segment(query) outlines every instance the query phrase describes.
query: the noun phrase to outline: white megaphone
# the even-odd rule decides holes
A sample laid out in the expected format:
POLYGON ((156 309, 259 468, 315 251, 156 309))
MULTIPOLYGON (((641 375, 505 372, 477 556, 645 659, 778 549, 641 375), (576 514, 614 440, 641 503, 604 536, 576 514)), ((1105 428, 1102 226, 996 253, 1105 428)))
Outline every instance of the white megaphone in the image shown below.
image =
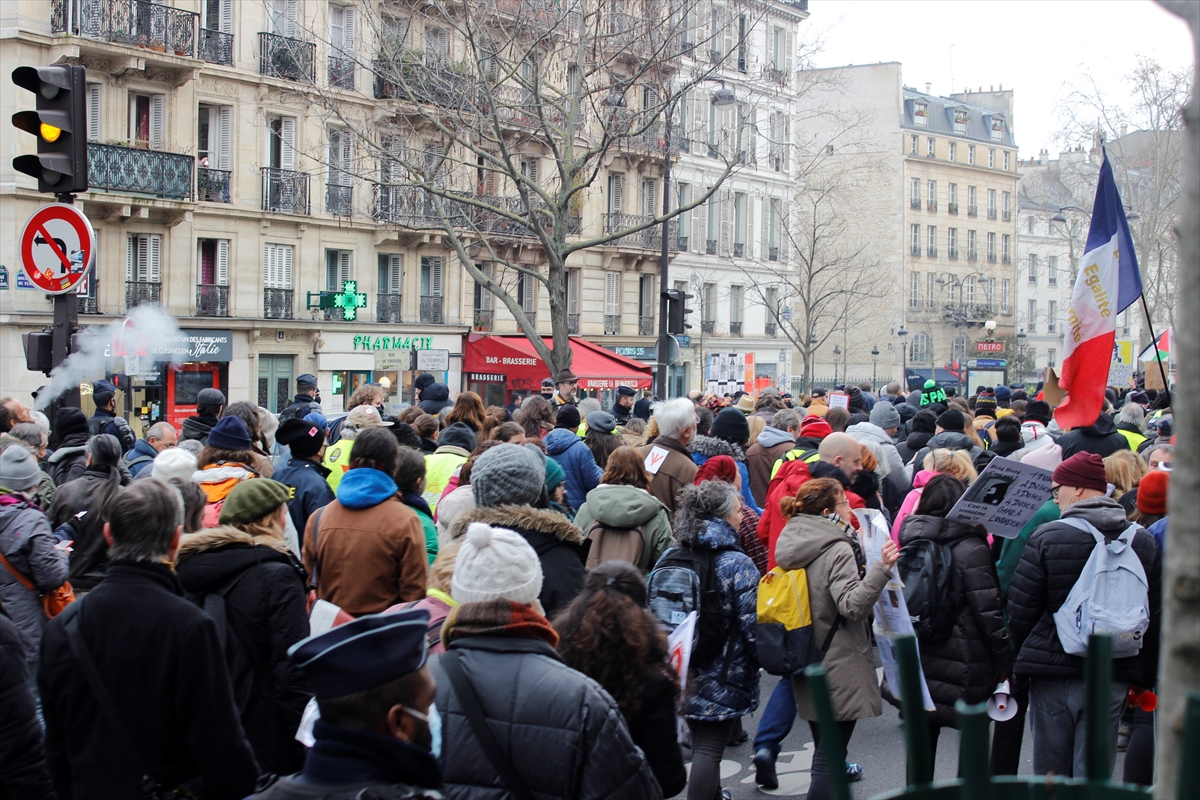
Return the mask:
POLYGON ((1015 717, 1018 710, 1018 703, 1010 694, 1010 684, 1007 680, 1000 683, 996 688, 993 694, 987 701, 987 713, 990 718, 996 721, 1006 721, 1015 717))

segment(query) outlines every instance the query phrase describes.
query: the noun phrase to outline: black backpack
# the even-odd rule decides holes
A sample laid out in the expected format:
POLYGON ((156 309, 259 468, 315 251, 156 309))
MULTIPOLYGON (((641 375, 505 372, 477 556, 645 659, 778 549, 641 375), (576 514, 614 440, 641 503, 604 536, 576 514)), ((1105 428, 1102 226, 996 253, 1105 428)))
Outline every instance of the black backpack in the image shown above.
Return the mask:
POLYGON ((648 577, 648 609, 668 630, 672 630, 693 610, 698 610, 697 631, 690 660, 692 666, 702 668, 709 665, 724 653, 728 669, 728 655, 739 630, 724 612, 715 562, 721 550, 698 550, 681 545, 669 550, 662 556, 648 577))
POLYGON ((901 550, 897 564, 899 575, 904 585, 904 597, 917 639, 922 643, 935 644, 945 641, 951 636, 959 611, 954 605, 951 596, 952 557, 950 544, 922 538, 909 542, 901 550))
POLYGON ((137 439, 133 431, 124 417, 118 415, 112 418, 97 417, 95 416, 88 418, 89 435, 94 436, 99 435, 110 422, 114 424, 118 431, 118 439, 123 453, 129 451, 136 445, 137 439))
POLYGON ((320 405, 314 401, 304 403, 293 403, 281 411, 279 415, 279 422, 281 423, 289 419, 295 418, 302 419, 314 410, 320 413, 321 409, 320 405))

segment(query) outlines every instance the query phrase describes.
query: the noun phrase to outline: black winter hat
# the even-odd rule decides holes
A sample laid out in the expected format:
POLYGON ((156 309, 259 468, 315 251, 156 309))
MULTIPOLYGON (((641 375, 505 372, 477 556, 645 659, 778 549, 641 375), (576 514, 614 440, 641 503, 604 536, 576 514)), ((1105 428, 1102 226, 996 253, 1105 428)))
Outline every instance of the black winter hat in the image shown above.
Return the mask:
POLYGON ((438 446, 454 446, 459 447, 470 453, 477 447, 477 440, 474 431, 464 423, 456 422, 444 429, 438 436, 437 442, 438 446))
POLYGON ((865 403, 861 389, 855 385, 851 385, 845 390, 848 397, 848 406, 851 411, 860 410, 865 410, 865 403))
POLYGON ((390 417, 386 419, 395 422, 391 430, 399 445, 417 450, 421 450, 421 439, 413 427, 409 424, 397 421, 390 417))
POLYGON ((416 378, 413 385, 415 390, 419 392, 436 382, 435 376, 429 373, 424 373, 416 378))
POLYGON ((54 432, 60 442, 68 436, 77 433, 88 433, 88 426, 87 419, 82 410, 72 407, 64 407, 59 409, 56 416, 54 432))
POLYGON ((745 414, 737 408, 726 408, 717 414, 708 434, 713 437, 732 442, 743 443, 749 439, 750 435, 749 425, 745 414))
POLYGON ((581 416, 577 407, 572 404, 560 406, 556 414, 555 427, 567 429, 574 431, 578 429, 581 423, 581 416))
POLYGON ((1032 400, 1027 405, 1024 420, 1029 421, 1036 421, 1048 425, 1052 417, 1052 413, 1049 404, 1043 400, 1032 400))
POLYGON ((937 426, 947 431, 963 432, 965 428, 966 420, 962 412, 956 409, 948 409, 941 414, 937 419, 937 426))
POLYGON ((276 440, 290 447, 292 454, 300 458, 308 458, 319 452, 324 442, 324 430, 317 424, 297 418, 290 418, 282 423, 276 433, 276 440))

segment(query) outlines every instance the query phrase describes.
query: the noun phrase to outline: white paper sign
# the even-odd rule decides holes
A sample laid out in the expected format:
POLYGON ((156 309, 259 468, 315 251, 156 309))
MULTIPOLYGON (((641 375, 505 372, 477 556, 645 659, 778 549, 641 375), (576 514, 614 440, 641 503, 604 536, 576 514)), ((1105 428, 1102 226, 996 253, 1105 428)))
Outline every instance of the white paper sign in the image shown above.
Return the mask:
POLYGON ((652 475, 656 475, 670 453, 667 449, 657 446, 653 446, 646 456, 644 462, 644 466, 647 472, 652 475))
MULTIPOLYGON (((687 677, 695 635, 695 628, 698 617, 698 612, 692 611, 684 619, 668 636, 668 659, 678 674, 681 692, 681 696, 686 696, 687 677)), ((687 726, 683 719, 677 715, 677 733, 679 740, 683 741, 687 726)))
POLYGON ((828 395, 828 406, 830 409, 835 408, 843 408, 849 410, 849 398, 848 394, 837 392, 833 392, 828 395))
POLYGON ((1050 497, 1052 475, 1050 471, 1025 463, 1006 458, 995 458, 987 466, 950 511, 946 518, 972 525, 982 525, 989 533, 1006 538, 1015 538, 1050 497))
POLYGON ((876 509, 852 509, 861 524, 858 533, 865 557, 868 572, 875 562, 881 560, 881 552, 884 542, 890 538, 889 528, 881 512, 876 509))
MULTIPOLYGON (((874 629, 886 680, 894 695, 898 697, 901 686, 895 648, 895 637, 902 635, 915 635, 911 619, 905 601, 902 582, 895 580, 887 582, 875 606, 875 622, 874 629)), ((935 709, 925 678, 918 661, 924 706, 929 712, 935 709)))

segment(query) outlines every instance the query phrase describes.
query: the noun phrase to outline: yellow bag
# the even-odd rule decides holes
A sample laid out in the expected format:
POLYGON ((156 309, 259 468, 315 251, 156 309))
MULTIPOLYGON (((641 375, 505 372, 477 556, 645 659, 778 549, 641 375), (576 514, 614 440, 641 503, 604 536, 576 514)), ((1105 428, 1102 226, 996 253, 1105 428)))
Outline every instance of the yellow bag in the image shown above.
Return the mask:
POLYGON ((761 579, 758 588, 757 607, 756 647, 759 664, 770 674, 784 676, 799 674, 809 665, 821 662, 842 619, 839 615, 821 648, 816 647, 813 638, 813 625, 806 569, 785 570, 777 565, 761 579))

